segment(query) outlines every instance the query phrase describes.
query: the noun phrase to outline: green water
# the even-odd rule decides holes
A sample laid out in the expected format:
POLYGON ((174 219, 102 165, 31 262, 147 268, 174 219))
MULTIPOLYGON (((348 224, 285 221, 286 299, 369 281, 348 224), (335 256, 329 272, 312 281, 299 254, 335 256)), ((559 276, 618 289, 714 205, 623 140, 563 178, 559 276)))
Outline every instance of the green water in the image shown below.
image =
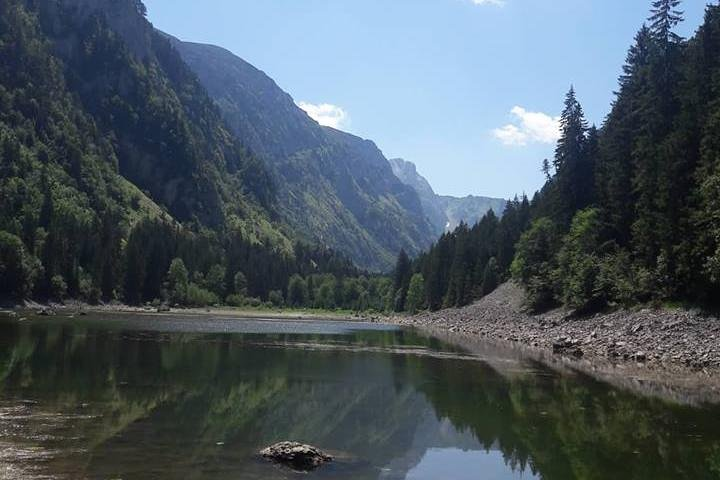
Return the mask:
POLYGON ((720 479, 720 407, 691 408, 635 396, 579 375, 561 375, 527 359, 490 348, 472 355, 411 331, 340 322, 275 322, 107 315, 100 318, 0 320, 0 479, 411 479, 415 480, 596 479, 720 479), (255 452, 280 439, 307 442, 333 452, 338 461, 312 474, 298 474, 262 461, 255 452))

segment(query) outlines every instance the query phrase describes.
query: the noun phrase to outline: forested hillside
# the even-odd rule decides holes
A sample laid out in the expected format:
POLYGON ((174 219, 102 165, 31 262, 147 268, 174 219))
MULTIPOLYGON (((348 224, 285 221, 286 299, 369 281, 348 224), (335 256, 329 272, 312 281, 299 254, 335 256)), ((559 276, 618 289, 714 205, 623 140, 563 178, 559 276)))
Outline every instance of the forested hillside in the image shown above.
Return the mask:
POLYGON ((326 245, 347 255, 363 268, 384 272, 390 270, 398 251, 404 248, 414 255, 427 248, 438 233, 431 227, 416 192, 396 178, 388 161, 373 142, 319 124, 313 120, 268 76, 232 53, 219 47, 180 41, 171 37, 173 44, 200 79, 221 110, 229 126, 239 139, 268 164, 278 179, 277 207, 282 219, 306 238, 326 245))
POLYGON ((562 134, 553 161, 542 162, 548 183, 521 211, 528 214, 528 222, 520 221, 521 228, 527 226, 515 248, 498 240, 505 232, 482 234, 498 221, 491 214, 471 230, 463 225, 408 267, 407 259, 401 257, 395 286, 400 293, 396 307, 421 308, 463 304, 493 288, 498 278, 514 277, 528 288, 528 306, 537 311, 562 303, 583 313, 613 306, 648 302, 681 301, 715 305, 720 299, 720 83, 720 5, 708 5, 704 22, 692 39, 682 39, 674 29, 683 20, 679 0, 655 0, 648 24, 640 29, 630 49, 612 109, 601 129, 588 125, 574 89, 568 92, 561 121, 562 134), (449 263, 459 266, 454 273, 446 269, 449 263), (513 253, 497 250, 497 245, 512 249, 513 253), (488 256, 484 274, 481 268, 488 256))
POLYGON ((168 298, 187 304, 215 303, 230 294, 268 298, 271 291, 284 292, 291 274, 356 274, 352 263, 328 250, 295 243, 275 212, 275 186, 263 163, 246 151, 225 126, 220 113, 198 80, 164 36, 157 33, 145 18, 144 4, 135 0, 38 0, 0 0, 0 296, 121 300, 132 303, 168 298))

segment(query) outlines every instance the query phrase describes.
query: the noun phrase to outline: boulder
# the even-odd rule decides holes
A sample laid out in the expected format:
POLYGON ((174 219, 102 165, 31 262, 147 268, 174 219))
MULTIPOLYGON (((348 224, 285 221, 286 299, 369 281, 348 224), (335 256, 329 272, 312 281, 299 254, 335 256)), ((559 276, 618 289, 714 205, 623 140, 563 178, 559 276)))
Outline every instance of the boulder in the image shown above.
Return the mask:
POLYGON ((260 455, 264 458, 299 471, 308 471, 313 470, 333 460, 331 456, 312 446, 295 442, 281 442, 270 446, 260 451, 260 455))

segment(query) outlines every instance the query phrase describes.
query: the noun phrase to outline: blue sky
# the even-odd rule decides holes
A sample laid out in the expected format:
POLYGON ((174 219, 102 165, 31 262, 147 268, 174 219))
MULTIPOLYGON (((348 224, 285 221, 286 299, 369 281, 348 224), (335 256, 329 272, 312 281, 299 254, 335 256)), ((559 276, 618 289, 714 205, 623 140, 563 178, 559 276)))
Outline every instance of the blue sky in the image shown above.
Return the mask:
MULTIPOLYGON (((440 194, 462 195, 473 194, 508 197, 516 193, 533 192, 542 184, 541 160, 553 154, 554 118, 559 114, 565 93, 573 83, 590 121, 599 125, 607 114, 623 61, 635 34, 648 15, 650 0, 203 0, 146 0, 150 20, 159 28, 185 40, 217 44, 231 50, 271 76, 285 90, 323 122, 375 141, 388 157, 401 157, 414 162, 440 194)), ((686 37, 693 33, 702 21, 705 0, 685 0, 686 23, 679 29, 686 37)))

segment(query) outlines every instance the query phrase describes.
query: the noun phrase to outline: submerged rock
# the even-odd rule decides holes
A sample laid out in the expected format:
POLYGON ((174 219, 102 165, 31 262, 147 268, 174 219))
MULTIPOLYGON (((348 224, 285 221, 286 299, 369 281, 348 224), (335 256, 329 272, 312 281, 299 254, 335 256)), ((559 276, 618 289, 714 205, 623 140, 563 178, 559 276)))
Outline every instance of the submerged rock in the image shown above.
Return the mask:
POLYGON ((295 442, 281 442, 263 449, 260 453, 261 456, 267 459, 290 467, 296 470, 305 471, 313 470, 334 459, 316 447, 295 442))

